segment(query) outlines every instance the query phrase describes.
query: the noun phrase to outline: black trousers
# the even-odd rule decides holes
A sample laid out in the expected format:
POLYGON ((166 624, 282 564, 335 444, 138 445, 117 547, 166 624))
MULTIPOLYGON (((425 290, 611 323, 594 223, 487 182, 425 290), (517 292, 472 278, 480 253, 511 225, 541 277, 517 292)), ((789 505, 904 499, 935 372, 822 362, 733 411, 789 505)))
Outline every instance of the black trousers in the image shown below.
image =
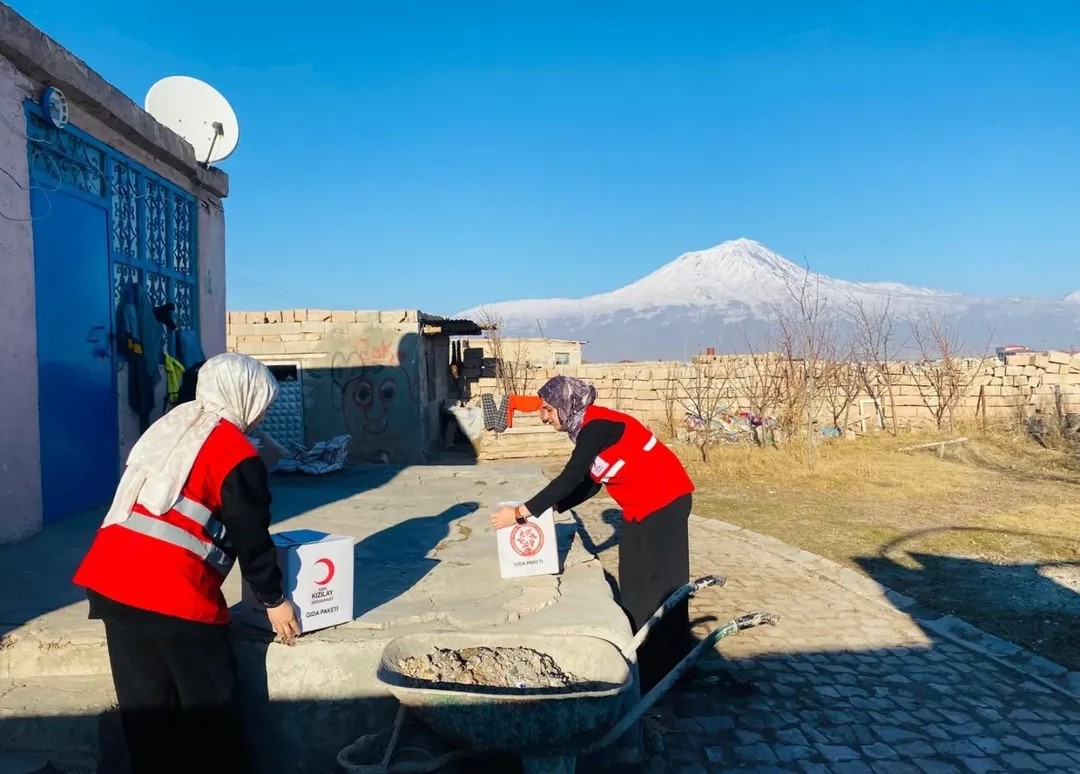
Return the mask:
MULTIPOLYGON (((690 573, 689 562, 688 520, 691 511, 692 497, 687 495, 649 515, 640 522, 625 521, 622 525, 619 546, 619 584, 621 603, 636 633, 674 591, 688 582, 690 573)), ((689 598, 668 612, 652 630, 638 650, 639 669, 643 694, 648 691, 667 675, 690 650, 694 644, 689 618, 689 598)))
POLYGON ((206 631, 186 632, 166 631, 105 619, 106 638, 121 719, 133 774, 250 774, 251 770, 238 703, 236 662, 225 626, 205 627, 206 631))

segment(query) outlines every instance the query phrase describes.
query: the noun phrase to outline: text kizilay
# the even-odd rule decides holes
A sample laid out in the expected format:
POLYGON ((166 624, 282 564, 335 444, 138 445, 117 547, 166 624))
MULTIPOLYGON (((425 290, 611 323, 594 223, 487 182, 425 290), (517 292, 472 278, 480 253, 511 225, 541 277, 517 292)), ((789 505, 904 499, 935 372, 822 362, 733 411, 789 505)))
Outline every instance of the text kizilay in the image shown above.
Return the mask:
MULTIPOLYGON (((292 530, 272 535, 277 550, 278 564, 282 572, 286 597, 296 606, 302 634, 353 621, 354 603, 354 541, 352 537, 325 533, 312 530, 292 530)), ((245 621, 270 629, 265 608, 258 602, 248 584, 244 581, 240 608, 241 616, 245 621)))

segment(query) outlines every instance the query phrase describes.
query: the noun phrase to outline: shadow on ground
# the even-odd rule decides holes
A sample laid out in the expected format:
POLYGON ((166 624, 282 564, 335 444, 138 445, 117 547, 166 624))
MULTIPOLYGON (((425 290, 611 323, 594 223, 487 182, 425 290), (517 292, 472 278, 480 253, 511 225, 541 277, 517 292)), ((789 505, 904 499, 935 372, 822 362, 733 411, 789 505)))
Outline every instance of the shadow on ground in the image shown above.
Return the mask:
MULTIPOLYGON (((449 524, 474 512, 480 507, 475 501, 455 504, 437 515, 417 517, 396 523, 357 542, 354 548, 355 559, 365 572, 356 574, 354 590, 354 618, 358 618, 405 593, 425 577, 440 561, 429 554, 436 553, 445 540, 454 540, 454 535, 447 539, 449 524)), ((458 524, 459 540, 468 536, 468 527, 458 524)))
MULTIPOLYGON (((35 619, 74 604, 85 602, 85 591, 70 583, 75 571, 90 546, 104 513, 103 509, 70 518, 49 526, 33 537, 17 543, 0 546, 0 588, 23 590, 18 594, 0 596, 0 648, 4 635, 35 619)), ((323 476, 273 474, 270 479, 273 497, 272 512, 275 531, 304 513, 386 485, 409 468, 405 466, 357 465, 323 476)), ((433 519, 458 518, 449 512, 433 519)), ((431 550, 440 538, 436 538, 423 550, 431 550)))
POLYGON ((1012 538, 1039 537, 1033 534, 975 528, 956 527, 911 532, 882 546, 877 556, 859 557, 854 560, 865 573, 881 584, 909 596, 940 613, 954 615, 999 637, 1015 643, 1073 670, 1080 670, 1080 642, 1076 635, 1080 628, 1080 559, 1073 561, 1022 563, 994 563, 973 557, 935 554, 903 547, 917 539, 944 532, 988 532, 1012 538))
MULTIPOLYGON (((606 538, 598 543, 580 518, 575 513, 576 528, 581 536, 583 546, 587 551, 595 556, 599 556, 608 550, 618 545, 618 529, 622 522, 622 514, 620 509, 608 508, 601 513, 602 522, 611 529, 611 534, 606 538)), ((605 564, 604 569, 604 576, 615 599, 619 599, 618 581, 605 564)))

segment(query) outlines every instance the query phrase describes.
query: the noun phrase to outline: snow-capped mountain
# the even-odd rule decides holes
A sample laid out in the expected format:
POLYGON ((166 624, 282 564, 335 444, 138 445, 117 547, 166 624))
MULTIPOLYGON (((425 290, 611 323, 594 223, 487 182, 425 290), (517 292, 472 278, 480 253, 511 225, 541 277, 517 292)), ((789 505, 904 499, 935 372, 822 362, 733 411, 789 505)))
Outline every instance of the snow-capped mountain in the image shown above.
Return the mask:
POLYGON ((767 344, 777 305, 789 304, 805 284, 835 311, 850 310, 857 301, 870 311, 888 306, 899 322, 925 311, 948 316, 952 325, 980 352, 992 334, 994 342, 1020 342, 1032 347, 1067 346, 1080 339, 1080 290, 1065 299, 981 298, 894 283, 855 283, 813 273, 750 239, 735 239, 706 250, 685 253, 644 278, 613 291, 577 299, 563 298, 507 301, 461 311, 463 317, 493 315, 502 321, 506 335, 544 336, 588 340, 585 357, 594 362, 628 359, 681 358, 709 345, 729 352, 767 344))

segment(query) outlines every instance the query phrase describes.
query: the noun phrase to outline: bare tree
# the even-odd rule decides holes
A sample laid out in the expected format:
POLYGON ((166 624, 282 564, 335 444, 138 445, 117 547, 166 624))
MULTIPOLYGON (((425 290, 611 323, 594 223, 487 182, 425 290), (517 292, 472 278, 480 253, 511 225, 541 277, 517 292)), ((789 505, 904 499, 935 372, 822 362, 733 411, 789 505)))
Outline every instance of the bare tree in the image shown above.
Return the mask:
POLYGON ((778 332, 773 342, 774 356, 774 367, 778 384, 778 398, 776 408, 777 423, 786 437, 792 438, 801 426, 804 414, 806 373, 802 362, 801 351, 797 338, 795 315, 781 303, 774 304, 771 315, 778 332))
POLYGON ((685 410, 688 419, 692 420, 691 435, 704 463, 708 460, 708 452, 717 433, 716 423, 722 411, 735 402, 732 378, 732 360, 727 358, 706 357, 693 359, 690 364, 676 373, 674 384, 675 393, 685 410))
POLYGON ((814 423, 821 405, 823 394, 834 375, 837 359, 838 326, 821 292, 819 276, 811 274, 808 264, 798 277, 786 276, 785 281, 790 297, 790 303, 776 305, 775 313, 779 330, 785 377, 788 414, 786 418, 794 428, 797 416, 805 428, 807 466, 813 467, 815 460, 815 440, 814 423))
POLYGON ((896 435, 898 431, 895 398, 895 375, 892 362, 906 343, 899 341, 891 308, 891 298, 887 298, 881 307, 867 308, 863 301, 852 295, 850 317, 854 327, 854 359, 862 389, 874 403, 879 425, 882 429, 886 429, 886 401, 888 406, 892 434, 896 435))
MULTIPOLYGON (((756 415, 763 424, 769 422, 782 402, 785 385, 785 373, 782 367, 782 358, 773 351, 772 341, 767 339, 763 348, 754 343, 748 332, 744 330, 743 335, 746 354, 741 357, 738 369, 733 372, 733 379, 738 395, 745 401, 751 414, 756 415)), ((762 426, 755 430, 755 439, 759 445, 765 445, 766 441, 762 426)))
MULTIPOLYGON (((980 371, 964 354, 965 344, 943 315, 935 315, 928 311, 924 311, 911 321, 912 334, 919 348, 922 360, 911 369, 924 404, 929 409, 935 420, 938 430, 954 424, 956 410, 963 399, 969 392, 980 371)), ((984 362, 992 340, 992 334, 981 354, 976 359, 980 365, 984 362)))
POLYGON ((829 411, 831 424, 842 435, 846 434, 849 424, 848 420, 850 408, 855 402, 861 392, 862 378, 860 367, 854 356, 854 343, 850 343, 837 360, 829 378, 825 380, 822 389, 823 400, 829 411))
POLYGON ((484 308, 478 316, 480 326, 486 329, 486 337, 491 358, 494 363, 495 377, 505 395, 527 394, 532 376, 532 365, 529 361, 528 347, 523 341, 503 338, 502 329, 502 320, 491 308, 484 308))
POLYGON ((623 401, 626 396, 628 386, 632 386, 632 380, 621 377, 616 377, 612 379, 613 399, 615 409, 620 411, 624 409, 623 401))
POLYGON ((668 363, 667 373, 663 389, 658 391, 663 404, 665 424, 669 439, 677 439, 680 422, 678 407, 679 403, 679 375, 681 364, 676 362, 668 363))

